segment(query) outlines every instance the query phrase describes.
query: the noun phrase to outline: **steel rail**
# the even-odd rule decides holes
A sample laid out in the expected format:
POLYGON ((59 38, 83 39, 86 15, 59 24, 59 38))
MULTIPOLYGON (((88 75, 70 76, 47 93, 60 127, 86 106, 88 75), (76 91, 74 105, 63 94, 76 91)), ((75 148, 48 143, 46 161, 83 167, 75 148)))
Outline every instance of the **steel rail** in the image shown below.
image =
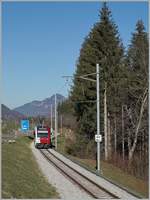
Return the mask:
MULTIPOLYGON (((108 195, 112 198, 118 199, 118 197, 110 192, 106 189, 102 187, 87 177, 76 170, 60 159, 55 155, 50 152, 51 151, 46 150, 46 152, 52 156, 53 156, 54 159, 57 160, 70 169, 83 178, 91 184, 92 184, 102 191, 107 193, 107 195, 108 195)), ((51 163, 55 166, 56 166, 57 169, 67 176, 74 182, 87 192, 88 194, 94 198, 99 199, 100 199, 100 197, 92 192, 93 191, 89 191, 91 190, 85 186, 78 181, 78 180, 73 177, 63 169, 59 166, 46 155, 43 150, 40 150, 40 151, 45 158, 51 163)), ((107 197, 108 199, 108 196, 107 197)))
POLYGON ((93 170, 89 169, 88 167, 83 164, 78 162, 78 161, 73 159, 67 155, 64 154, 57 151, 55 151, 71 161, 75 164, 76 164, 90 172, 95 175, 102 178, 107 181, 123 190, 135 197, 139 199, 143 199, 143 197, 138 194, 134 193, 136 192, 130 191, 128 190, 130 189, 125 188, 125 187, 118 184, 112 180, 110 180, 110 179, 103 176, 104 175, 99 175, 98 173, 93 170))
POLYGON ((95 182, 86 176, 81 173, 77 170, 72 167, 62 160, 48 150, 47 150, 52 156, 53 154, 53 158, 54 157, 60 161, 65 165, 81 176, 88 180, 90 182, 95 185, 100 189, 101 189, 107 193, 111 196, 115 197, 113 198, 117 198, 119 197, 115 195, 106 189, 95 182))
POLYGON ((49 158, 41 149, 40 151, 45 158, 46 158, 48 162, 54 165, 60 172, 68 177, 80 187, 86 191, 90 196, 97 199, 97 196, 96 196, 88 190, 86 189, 88 188, 86 188, 81 184, 77 181, 64 170, 56 164, 56 163, 49 159, 49 158))

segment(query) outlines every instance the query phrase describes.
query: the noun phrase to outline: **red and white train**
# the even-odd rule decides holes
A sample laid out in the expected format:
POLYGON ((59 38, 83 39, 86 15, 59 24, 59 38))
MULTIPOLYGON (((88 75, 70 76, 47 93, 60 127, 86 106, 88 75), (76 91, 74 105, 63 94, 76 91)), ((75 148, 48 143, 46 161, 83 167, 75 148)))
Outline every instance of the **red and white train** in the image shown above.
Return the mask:
POLYGON ((34 132, 34 143, 36 148, 48 148, 52 147, 51 140, 51 135, 50 128, 48 126, 44 126, 38 125, 40 126, 36 126, 34 132))

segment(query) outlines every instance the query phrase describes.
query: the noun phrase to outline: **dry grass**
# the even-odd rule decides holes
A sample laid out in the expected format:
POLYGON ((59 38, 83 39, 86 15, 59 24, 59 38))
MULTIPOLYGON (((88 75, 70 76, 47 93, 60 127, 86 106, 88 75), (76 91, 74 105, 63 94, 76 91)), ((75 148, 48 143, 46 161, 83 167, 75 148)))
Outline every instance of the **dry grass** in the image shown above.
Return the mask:
MULTIPOLYGON (((148 198, 148 182, 144 181, 140 179, 130 175, 124 172, 120 169, 111 164, 107 163, 108 162, 101 161, 101 165, 102 171, 103 176, 111 180, 124 187, 125 187, 130 190, 138 194, 142 197, 144 198, 148 198)), ((93 170, 97 169, 96 168, 96 161, 91 159, 82 159, 75 157, 70 156, 74 159, 78 161, 82 164, 93 170)))
MULTIPOLYGON (((148 198, 148 182, 129 174, 124 171, 126 170, 121 170, 120 168, 115 166, 112 164, 102 161, 101 162, 101 167, 103 174, 103 176, 109 179, 126 188, 140 195, 140 196, 144 198, 148 198)), ((64 136, 65 134, 68 130, 63 129, 63 134, 62 136, 58 138, 58 151, 61 153, 65 154, 78 162, 84 166, 94 171, 96 171, 96 160, 92 159, 82 159, 78 157, 72 156, 66 152, 66 149, 67 145, 70 145, 68 140, 64 136)))

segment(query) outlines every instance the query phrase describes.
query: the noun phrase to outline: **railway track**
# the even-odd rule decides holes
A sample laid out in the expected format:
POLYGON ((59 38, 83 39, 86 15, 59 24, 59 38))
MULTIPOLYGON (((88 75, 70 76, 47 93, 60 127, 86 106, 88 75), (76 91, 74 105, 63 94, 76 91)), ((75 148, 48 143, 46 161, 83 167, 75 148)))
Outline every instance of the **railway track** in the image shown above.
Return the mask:
POLYGON ((75 183, 81 188, 85 190, 92 198, 101 199, 117 199, 119 198, 115 195, 111 193, 107 190, 103 188, 99 185, 90 179, 73 168, 71 167, 60 159, 53 154, 48 150, 44 149, 39 150, 48 161, 49 162, 53 164, 58 170, 70 179, 75 183))

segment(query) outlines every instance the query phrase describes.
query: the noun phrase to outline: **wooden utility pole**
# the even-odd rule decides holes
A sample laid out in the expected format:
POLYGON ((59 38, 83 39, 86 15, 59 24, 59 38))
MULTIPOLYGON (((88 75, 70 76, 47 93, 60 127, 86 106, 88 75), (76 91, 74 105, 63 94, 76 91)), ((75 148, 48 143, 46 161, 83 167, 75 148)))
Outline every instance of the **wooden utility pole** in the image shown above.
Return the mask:
POLYGON ((62 114, 61 116, 61 132, 60 133, 62 137, 62 114))
POLYGON ((108 137, 107 122, 107 88, 106 83, 105 81, 105 85, 104 98, 104 131, 105 145, 105 160, 108 160, 108 137))
POLYGON ((115 151, 115 155, 116 157, 117 149, 117 120, 116 115, 115 113, 114 122, 114 145, 115 151))
POLYGON ((110 159, 112 154, 112 150, 111 139, 111 124, 110 115, 108 112, 107 125, 108 125, 107 130, 107 140, 108 154, 108 159, 110 159))
POLYGON ((57 149, 57 132, 58 134, 57 127, 57 94, 55 94, 55 149, 57 149))
POLYGON ((122 157, 124 162, 125 151, 124 153, 125 150, 124 147, 124 141, 125 143, 124 138, 124 107, 122 104, 122 157))
POLYGON ((52 124, 53 116, 53 105, 51 103, 51 130, 53 127, 53 122, 52 124))

